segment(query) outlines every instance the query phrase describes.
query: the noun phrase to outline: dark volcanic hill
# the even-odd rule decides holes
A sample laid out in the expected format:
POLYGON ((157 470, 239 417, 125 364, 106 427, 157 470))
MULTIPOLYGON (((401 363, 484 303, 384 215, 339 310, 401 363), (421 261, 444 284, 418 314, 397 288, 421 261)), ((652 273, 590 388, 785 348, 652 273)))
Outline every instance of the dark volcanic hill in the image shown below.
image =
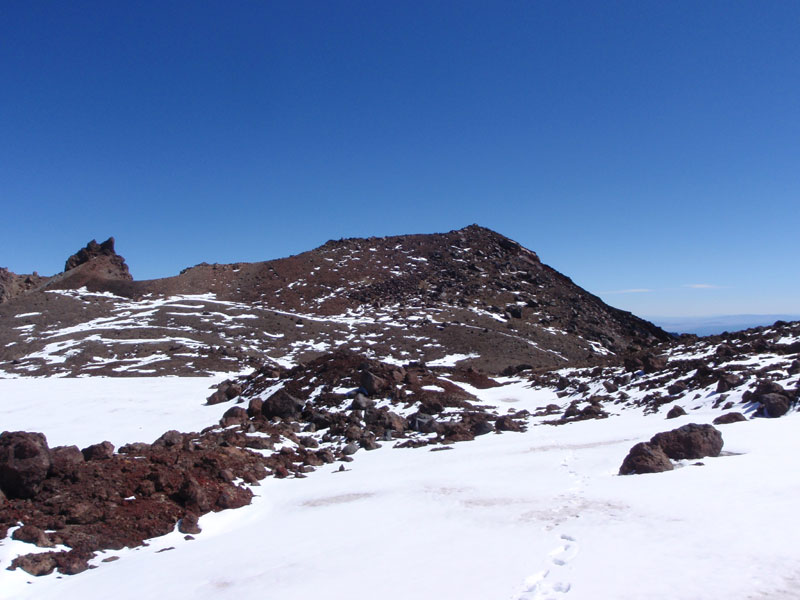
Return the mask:
POLYGON ((288 367, 339 347, 396 364, 418 361, 434 365, 456 363, 495 372, 524 365, 545 368, 593 364, 670 339, 667 333, 650 323, 609 306, 539 260, 536 254, 496 232, 474 225, 450 233, 331 241, 312 251, 282 259, 257 263, 199 264, 172 278, 134 282, 123 259, 114 250, 113 238, 99 245, 94 241, 68 260, 65 272, 52 277, 18 276, 3 269, 0 284, 0 373, 38 375, 57 373, 119 375, 192 374, 243 369, 266 360, 288 367))

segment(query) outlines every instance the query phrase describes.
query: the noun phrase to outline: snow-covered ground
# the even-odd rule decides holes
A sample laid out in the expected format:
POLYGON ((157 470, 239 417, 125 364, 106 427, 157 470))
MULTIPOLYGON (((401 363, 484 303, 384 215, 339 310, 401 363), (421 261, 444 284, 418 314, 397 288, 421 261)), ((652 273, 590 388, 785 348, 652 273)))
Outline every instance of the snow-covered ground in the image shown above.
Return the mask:
POLYGON ((204 400, 214 391, 209 389, 225 379, 227 375, 218 375, 213 377, 49 378, 0 379, 0 397, 2 401, 2 419, 0 429, 10 431, 39 431, 45 433, 50 447, 75 444, 82 448, 107 439, 117 446, 136 441, 151 443, 167 430, 197 431, 216 422, 227 407, 205 405, 204 400))
MULTIPOLYGON (((554 598, 591 599, 799 598, 800 594, 800 520, 796 510, 800 477, 793 460, 800 452, 797 412, 778 419, 762 419, 722 426, 726 455, 660 474, 619 477, 616 472, 632 444, 689 422, 707 423, 720 413, 704 405, 686 416, 666 422, 662 413, 647 416, 632 407, 608 418, 557 426, 533 426, 525 433, 490 434, 445 450, 384 448, 371 452, 359 451, 343 473, 337 465, 325 465, 305 479, 262 480, 252 506, 201 517, 203 532, 188 542, 178 532, 151 541, 149 546, 102 554, 92 562, 100 567, 75 576, 34 578, 22 571, 0 570, 0 598, 42 600, 172 597, 203 599, 406 599, 513 600, 554 598), (100 562, 114 555, 121 560, 100 562)), ((4 405, 2 429, 43 430, 51 444, 151 441, 167 429, 195 430, 214 423, 226 406, 202 406, 211 379, 152 378, 148 379, 98 379, 0 380, 4 405)), ((478 392, 487 403, 531 409, 552 402, 563 404, 552 392, 529 390, 522 382, 478 392)), ((0 543, 0 566, 5 567, 24 545, 7 539, 0 543)))

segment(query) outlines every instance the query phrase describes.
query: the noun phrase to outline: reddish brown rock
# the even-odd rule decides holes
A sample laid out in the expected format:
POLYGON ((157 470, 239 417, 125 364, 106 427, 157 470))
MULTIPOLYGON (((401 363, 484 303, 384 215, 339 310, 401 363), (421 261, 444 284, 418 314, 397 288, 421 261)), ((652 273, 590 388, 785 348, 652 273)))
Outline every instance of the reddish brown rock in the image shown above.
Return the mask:
POLYGON ((776 393, 768 393, 758 396, 758 401, 761 405, 761 413, 765 416, 772 418, 780 417, 786 414, 790 409, 791 403, 788 397, 782 394, 776 393))
POLYGON ((46 533, 41 529, 37 527, 29 525, 23 525, 14 531, 12 535, 12 539, 33 544, 39 547, 48 548, 55 546, 53 543, 48 537, 46 533))
POLYGON ((708 456, 718 456, 723 446, 722 434, 711 425, 688 424, 672 431, 657 434, 651 438, 650 443, 655 446, 659 446, 670 459, 677 460, 702 458, 708 456))
POLYGON ((105 441, 99 444, 95 444, 81 450, 83 456, 85 461, 98 460, 106 460, 112 458, 114 454, 114 446, 110 441, 105 441))
POLYGON ((78 470, 80 465, 84 462, 84 458, 83 454, 77 446, 62 446, 51 449, 51 464, 49 472, 49 477, 74 477, 78 470))
POLYGON ((680 406, 675 404, 666 415, 666 419, 673 419, 687 414, 685 410, 680 406))
POLYGON ((301 401, 290 394, 284 388, 276 392, 263 402, 262 407, 262 414, 268 419, 275 417, 285 419, 298 417, 302 411, 304 405, 301 401))
POLYGON ((655 473, 673 470, 674 467, 669 458, 659 446, 645 442, 641 442, 632 447, 629 453, 624 460, 619 470, 620 475, 655 473))
POLYGON ((16 432, 3 432, 0 436, 0 488, 8 498, 29 498, 35 496, 47 476, 51 463, 50 453, 45 436, 40 433, 16 432))
POLYGON ((713 424, 717 425, 730 424, 732 423, 746 421, 747 419, 742 413, 736 412, 732 412, 721 415, 717 417, 713 420, 713 424))
POLYGON ((193 535, 197 535, 202 531, 198 523, 198 517, 196 514, 189 512, 179 521, 178 528, 181 533, 193 535))

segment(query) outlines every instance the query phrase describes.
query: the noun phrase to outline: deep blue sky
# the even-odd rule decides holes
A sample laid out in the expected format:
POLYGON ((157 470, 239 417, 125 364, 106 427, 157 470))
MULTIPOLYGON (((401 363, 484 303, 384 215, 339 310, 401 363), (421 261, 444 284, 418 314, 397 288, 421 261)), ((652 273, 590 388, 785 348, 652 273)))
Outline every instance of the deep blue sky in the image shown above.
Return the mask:
POLYGON ((260 261, 308 250, 332 238, 444 231, 479 222, 537 251, 543 260, 614 305, 645 315, 696 315, 738 313, 800 313, 800 2, 558 2, 7 2, 0 5, 0 215, 0 264, 18 272, 59 272, 67 256, 91 239, 114 235, 136 278, 168 276, 199 262, 260 261))

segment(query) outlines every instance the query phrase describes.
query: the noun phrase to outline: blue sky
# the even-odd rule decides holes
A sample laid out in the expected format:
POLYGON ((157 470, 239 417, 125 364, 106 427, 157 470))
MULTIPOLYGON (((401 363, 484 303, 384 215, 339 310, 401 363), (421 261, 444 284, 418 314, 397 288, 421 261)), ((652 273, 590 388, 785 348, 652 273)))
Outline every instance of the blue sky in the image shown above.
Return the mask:
POLYGON ((795 2, 635 2, 19 2, 0 5, 0 133, 0 201, 4 224, 0 245, 0 264, 18 272, 57 273, 67 256, 90 239, 114 235, 136 278, 168 276, 199 262, 257 261, 302 252, 333 238, 444 231, 479 222, 536 250, 544 261, 612 304, 639 314, 676 316, 745 313, 800 313, 798 230, 800 209, 800 4, 795 2))

